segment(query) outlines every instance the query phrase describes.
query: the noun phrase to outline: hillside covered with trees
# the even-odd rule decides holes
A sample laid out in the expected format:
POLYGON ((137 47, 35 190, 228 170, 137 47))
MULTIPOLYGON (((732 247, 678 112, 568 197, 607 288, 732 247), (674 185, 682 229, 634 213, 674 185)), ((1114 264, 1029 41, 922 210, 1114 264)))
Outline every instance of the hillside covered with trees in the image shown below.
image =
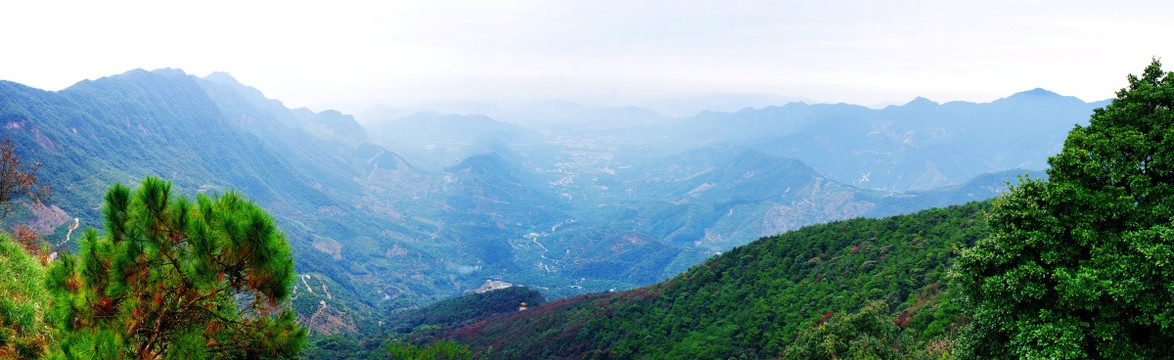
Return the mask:
POLYGON ((1096 110, 1088 126, 1078 126, 1070 132, 1061 153, 1049 159, 1048 181, 1028 177, 991 203, 976 203, 881 219, 859 219, 811 226, 733 249, 662 283, 619 293, 602 293, 559 300, 528 311, 501 315, 473 324, 449 328, 446 332, 421 334, 418 343, 446 337, 471 344, 474 350, 512 358, 979 358, 1119 359, 1124 358, 1168 358, 1174 355, 1174 299, 1168 285, 1174 278, 1174 234, 1171 230, 1174 177, 1174 74, 1163 72, 1157 59, 1139 76, 1129 76, 1129 83, 1107 107, 1096 110))
MULTIPOLYGON (((665 147, 655 128, 519 130, 485 117, 423 117, 409 122, 412 128, 371 128, 399 136, 372 136, 350 116, 334 111, 293 110, 220 72, 199 79, 176 69, 140 70, 78 83, 58 91, 46 91, 0 80, 0 125, 20 156, 40 165, 41 179, 56 195, 42 207, 18 207, 2 225, 10 230, 18 223, 74 251, 85 227, 104 228, 101 211, 104 189, 112 183, 137 183, 150 176, 169 179, 175 191, 189 196, 238 191, 266 209, 288 238, 299 280, 293 283, 292 308, 312 335, 348 334, 379 336, 395 311, 451 298, 492 279, 527 286, 551 298, 642 286, 668 279, 713 255, 753 240, 811 224, 863 216, 880 217, 994 197, 1018 171, 999 163, 988 169, 1004 171, 964 180, 972 171, 950 178, 953 185, 915 192, 879 191, 872 183, 835 181, 807 162, 749 144, 749 138, 733 137, 709 141, 679 139, 688 149, 665 147), (443 155, 454 162, 420 168, 387 149, 414 145, 441 151, 451 145, 463 150, 443 155), (479 145, 467 148, 443 141, 445 135, 479 145), (418 142, 381 144, 414 136, 418 142), (81 228, 65 241, 74 225, 81 228)), ((862 124, 900 117, 919 135, 929 123, 955 123, 956 111, 935 111, 947 105, 911 104, 882 111, 861 111, 849 105, 811 106, 813 113, 767 110, 725 118, 708 112, 703 119, 666 119, 680 127, 730 125, 741 134, 784 136, 797 128, 759 125, 804 124, 802 129, 850 120, 862 124)), ((1028 122, 1067 127, 1085 117, 1092 103, 1016 97, 1016 101, 972 104, 975 109, 998 108, 1028 122)), ((835 150, 866 154, 884 150, 872 141, 835 145, 835 150)), ((977 154, 957 151, 934 153, 948 158, 989 156, 976 147, 977 154)), ((921 146, 917 137, 906 151, 921 146)))
MULTIPOLYGON (((85 229, 73 244, 36 243, 40 234, 17 226, 15 235, 0 234, 0 316, 0 358, 234 358, 475 356, 489 358, 1042 358, 1065 359, 1170 358, 1174 352, 1174 294, 1167 285, 1174 281, 1174 207, 1174 77, 1155 60, 1105 107, 1094 111, 1088 126, 1077 125, 1049 164, 1046 180, 1024 176, 1000 198, 879 219, 859 218, 809 226, 733 248, 664 281, 632 290, 575 296, 550 302, 540 293, 522 286, 453 298, 416 309, 397 308, 375 316, 373 302, 342 303, 342 308, 364 309, 365 337, 328 336, 309 341, 306 324, 326 323, 316 329, 356 328, 353 316, 330 311, 328 279, 295 274, 297 251, 270 213, 238 192, 203 187, 193 201, 172 188, 173 183, 148 175, 134 191, 117 183, 107 189, 101 206, 81 212, 100 212, 102 227, 85 229)), ((560 199, 541 190, 542 178, 517 165, 508 150, 469 158, 449 169, 436 198, 444 200, 440 214, 473 221, 455 223, 462 236, 503 231, 507 215, 533 218, 544 226, 576 212, 544 211, 560 199), (535 203, 514 202, 504 193, 542 200, 535 203)), ((573 269, 630 277, 679 265, 681 253, 666 249, 675 244, 637 234, 586 229, 572 221, 563 221, 575 242, 547 245, 570 254, 570 244, 606 252, 572 259, 573 269)), ((743 164, 776 161, 755 152, 738 151, 726 168, 712 167, 681 180, 700 179, 691 200, 738 203, 748 195, 795 196, 788 190, 776 193, 743 164)), ((314 140, 357 152, 369 146, 347 142, 359 133, 332 113, 323 113, 319 121, 286 128, 294 137, 259 140, 234 131, 256 125, 245 115, 243 124, 201 123, 211 135, 240 139, 257 149, 290 147, 305 127, 334 126, 335 140, 314 140)), ((302 247, 326 253, 340 243, 318 239, 304 227, 315 223, 346 234, 346 223, 322 221, 297 210, 314 203, 289 204, 278 183, 254 183, 271 204, 301 217, 302 247)), ((458 235, 432 250, 459 243, 462 253, 505 273, 528 273, 516 261, 519 248, 503 239, 485 239, 478 245, 462 244, 458 235)), ((10 205, 12 194, 24 195, 30 205, 2 213, 37 220, 49 194, 32 179, 12 188, 6 168, 0 205, 10 205)), ((798 178, 803 188, 856 190, 810 175, 798 161, 784 161, 792 170, 773 178, 798 178)), ((281 161, 278 171, 335 166, 319 155, 281 161)), ((186 89, 215 93, 218 85, 135 73, 136 81, 179 81, 186 89)), ((138 129, 162 142, 170 135, 147 131, 165 129, 157 115, 145 114, 138 129)), ((320 196, 361 197, 367 182, 331 188, 320 196)), ((348 283, 380 284, 361 263, 352 263, 348 283)), ((17 140, 32 140, 49 153, 60 149, 33 126, 17 140)), ((536 228, 521 239, 543 249, 538 258, 547 259, 546 231, 536 228)), ((899 201, 920 195, 892 196, 855 192, 848 198, 899 201)), ((110 83, 83 83, 55 99, 62 100, 110 83)), ((165 168, 177 167, 158 154, 135 160, 165 168)), ((72 207, 83 203, 84 189, 66 186, 72 207)), ((456 279, 409 278, 432 289, 456 279)), ((61 104, 41 104, 30 108, 49 113, 72 108, 61 104)), ((351 166, 374 166, 382 151, 365 161, 355 154, 351 166)), ((308 176, 298 175, 294 188, 318 189, 308 176)), ((445 264, 418 257, 398 267, 445 264)), ((265 162, 261 153, 241 155, 244 163, 265 162)), ((404 257, 406 250, 392 247, 381 257, 404 257)), ((199 159, 185 159, 188 165, 216 167, 199 159)), ((265 102, 255 98, 244 110, 254 111, 265 102)), ((221 99, 216 110, 234 109, 233 103, 221 99)), ((480 267, 445 270, 469 275, 480 267)), ((348 296, 373 289, 349 289, 348 296)), ((928 191, 944 200, 958 198, 928 191)), ((682 156, 709 156, 703 151, 682 156)))
POLYGON ((427 335, 466 342, 479 352, 493 348, 493 353, 506 358, 727 358, 731 357, 766 358, 779 356, 803 330, 862 309, 864 305, 879 301, 875 309, 891 319, 900 318, 886 344, 923 352, 928 344, 949 341, 960 326, 961 311, 948 287, 948 271, 957 251, 990 234, 982 216, 989 203, 973 203, 962 206, 928 210, 914 214, 881 219, 858 219, 812 226, 777 236, 765 238, 721 254, 665 282, 629 291, 597 294, 558 300, 542 306, 427 335))

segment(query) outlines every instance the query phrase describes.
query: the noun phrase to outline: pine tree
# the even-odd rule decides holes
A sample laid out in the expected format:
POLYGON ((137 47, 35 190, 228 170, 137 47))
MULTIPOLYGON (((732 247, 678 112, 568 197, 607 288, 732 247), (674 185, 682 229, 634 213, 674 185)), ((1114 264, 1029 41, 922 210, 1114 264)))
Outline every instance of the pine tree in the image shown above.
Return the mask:
POLYGON ((117 183, 106 192, 103 211, 107 234, 89 228, 80 240, 77 255, 65 254, 49 268, 45 283, 54 296, 54 314, 63 333, 60 350, 66 358, 186 358, 295 358, 305 341, 306 331, 297 324, 287 302, 295 276, 288 243, 265 210, 235 192, 212 197, 200 194, 194 203, 183 196, 172 196, 170 183, 157 178, 147 178, 135 192, 117 183))

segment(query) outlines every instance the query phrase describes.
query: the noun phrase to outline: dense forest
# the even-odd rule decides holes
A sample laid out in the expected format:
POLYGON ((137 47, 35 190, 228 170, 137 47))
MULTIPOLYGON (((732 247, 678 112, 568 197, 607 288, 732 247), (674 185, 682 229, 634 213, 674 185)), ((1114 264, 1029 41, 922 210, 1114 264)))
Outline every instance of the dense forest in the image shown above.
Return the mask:
POLYGON ((914 214, 881 219, 858 219, 813 226, 754 242, 719 255, 663 283, 634 290, 561 299, 537 308, 505 314, 473 324, 414 334, 424 343, 429 338, 452 338, 471 345, 476 351, 492 351, 506 358, 764 358, 779 356, 802 331, 873 305, 895 325, 885 344, 937 359, 941 354, 926 350, 927 345, 951 341, 961 325, 956 293, 948 288, 948 270, 959 250, 990 234, 982 216, 989 203, 973 203, 962 206, 928 210, 914 214))

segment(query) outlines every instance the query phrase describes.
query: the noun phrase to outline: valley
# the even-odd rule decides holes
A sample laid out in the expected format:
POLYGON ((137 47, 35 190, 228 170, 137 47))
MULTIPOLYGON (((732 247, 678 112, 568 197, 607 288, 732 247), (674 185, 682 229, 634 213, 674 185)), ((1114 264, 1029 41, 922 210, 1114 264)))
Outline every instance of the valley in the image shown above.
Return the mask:
POLYGON ((1174 359, 1174 76, 1161 63, 1173 50, 1173 1, 1081 2, 510 1, 168 2, 16 1, 0 10, 5 56, 0 56, 0 360, 179 359, 427 360, 436 359, 916 359, 1174 359))
POLYGON ((388 119, 357 119, 338 112, 291 109, 220 72, 201 79, 172 68, 152 71, 136 70, 49 92, 0 81, 0 123, 25 159, 42 163, 44 181, 57 189, 51 211, 23 212, 10 222, 34 221, 49 239, 65 239, 76 217, 83 227, 100 227, 100 194, 112 183, 134 184, 144 176, 164 176, 186 194, 240 191, 269 210, 289 237, 299 280, 292 306, 313 334, 379 334, 397 311, 460 295, 492 280, 524 285, 550 299, 643 286, 668 279, 713 256, 758 239, 815 224, 861 217, 880 217, 992 198, 1026 171, 1040 176, 1047 156, 1060 146, 1065 130, 1084 121, 1100 103, 1087 103, 1041 90, 1025 91, 991 103, 934 103, 924 99, 878 110, 858 106, 796 103, 674 118, 638 108, 598 109, 564 106, 565 113, 529 111, 549 117, 508 116, 513 124, 480 115, 421 113, 388 119))

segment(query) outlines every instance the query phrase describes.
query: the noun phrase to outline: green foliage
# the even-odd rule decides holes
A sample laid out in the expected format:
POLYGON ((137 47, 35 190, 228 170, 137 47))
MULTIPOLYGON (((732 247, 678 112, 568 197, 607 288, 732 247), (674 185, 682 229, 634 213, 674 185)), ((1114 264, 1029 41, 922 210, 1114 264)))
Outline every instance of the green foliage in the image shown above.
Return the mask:
POLYGON ((800 331, 794 342, 785 349, 783 359, 888 359, 907 358, 901 355, 894 341, 900 329, 883 313, 885 306, 879 302, 872 302, 859 312, 840 317, 833 317, 825 323, 800 331))
POLYGON ((312 338, 301 354, 302 359, 351 359, 386 358, 387 345, 391 343, 404 342, 400 347, 408 346, 407 341, 424 339, 421 343, 427 340, 440 329, 462 326, 484 320, 492 315, 517 312, 521 306, 531 307, 538 306, 547 301, 540 292, 519 285, 506 288, 479 293, 474 293, 434 303, 421 308, 395 310, 386 316, 382 327, 391 331, 381 336, 329 335, 312 338))
POLYGON ((390 341, 387 346, 389 357, 394 360, 468 360, 472 358, 472 354, 467 345, 463 345, 451 340, 443 339, 421 347, 418 347, 409 343, 390 341))
POLYGON ((1169 358, 1174 355, 1174 297, 1169 284, 1174 283, 1174 222, 1174 85, 1174 76, 1163 72, 1157 59, 1139 76, 1129 76, 1129 87, 1118 92, 1114 102, 1094 112, 1088 127, 1078 126, 1070 132, 1061 153, 1050 159, 1049 181, 1025 181, 996 201, 988 221, 993 233, 966 252, 958 264, 959 283, 971 303, 974 326, 965 345, 968 355, 978 358, 1033 358, 1076 359, 1169 358))
POLYGON ((102 237, 92 228, 83 235, 77 255, 65 254, 51 266, 45 281, 54 298, 52 311, 63 334, 61 350, 65 358, 235 358, 295 358, 304 343, 305 330, 295 323, 295 317, 288 307, 289 289, 295 277, 288 242, 263 209, 233 191, 218 197, 199 195, 194 203, 183 196, 172 196, 170 183, 157 178, 147 178, 135 192, 117 183, 106 193, 104 211, 107 234, 102 237))
POLYGON ((985 203, 972 204, 883 219, 858 219, 813 226, 757 241, 715 257, 664 283, 621 293, 605 293, 560 300, 520 312, 509 313, 435 334, 436 338, 453 338, 468 343, 478 352, 493 347, 496 355, 505 358, 763 358, 782 356, 785 347, 828 314, 848 314, 872 304, 873 308, 828 329, 865 322, 891 324, 866 328, 854 334, 883 340, 887 347, 899 341, 902 354, 948 354, 954 329, 960 327, 960 309, 953 299, 957 296, 946 285, 946 274, 957 249, 966 247, 988 234, 982 215, 985 203))
POLYGON ((514 286, 506 288, 480 293, 476 293, 438 302, 417 310, 410 310, 388 316, 389 320, 393 322, 392 326, 404 331, 423 326, 460 326, 496 314, 517 312, 521 306, 531 307, 538 306, 546 302, 545 298, 537 291, 522 286, 514 286))
POLYGON ((15 153, 15 146, 12 141, 6 137, 0 144, 0 221, 16 208, 13 200, 22 195, 30 201, 36 203, 42 203, 50 198, 51 186, 38 183, 35 173, 41 164, 35 163, 26 169, 21 160, 15 153))
MULTIPOLYGON (((714 254, 766 234, 831 219, 900 213, 959 202, 922 200, 923 196, 897 197, 832 183, 826 178, 858 178, 857 168, 821 174, 793 158, 803 154, 759 148, 768 155, 745 151, 746 140, 777 135, 762 133, 763 125, 816 124, 807 129, 868 130, 876 121, 906 117, 901 107, 876 112, 854 107, 794 105, 786 111, 763 109, 751 122, 699 119, 752 137, 727 138, 735 145, 666 158, 661 156, 712 143, 710 127, 686 147, 666 151, 648 148, 647 127, 634 137, 584 133, 544 136, 500 124, 463 124, 474 133, 505 133, 503 143, 475 141, 452 160, 489 150, 501 156, 476 156, 445 172, 422 173, 394 153, 364 141, 359 125, 340 113, 291 110, 222 74, 199 79, 173 69, 153 71, 137 70, 48 92, 0 80, 0 122, 22 156, 45 165, 38 172, 56 190, 55 203, 70 217, 92 226, 104 224, 99 205, 107 183, 135 181, 151 174, 166 174, 178 192, 238 189, 268 209, 288 235, 298 272, 312 277, 292 297, 301 319, 316 319, 312 334, 348 331, 374 335, 386 309, 417 305, 454 296, 490 277, 542 287, 547 296, 560 297, 613 288, 627 289, 668 278, 714 254), (785 209, 814 200, 806 209, 785 209), (575 181, 551 187, 564 176, 575 181), (767 218, 788 220, 779 224, 765 224, 767 218), (329 310, 314 318, 324 301, 329 310), (854 112, 849 122, 838 115, 854 112)), ((893 150, 863 151, 855 143, 796 147, 805 154, 836 147, 832 158, 843 160, 847 154, 891 154, 893 150)), ((990 115, 955 121, 938 124, 976 129, 990 121, 990 115)), ((933 161, 951 179, 947 166, 973 167, 973 161, 933 161)), ((950 154, 921 142, 906 148, 950 154)), ((1082 103, 1065 105, 1065 112, 1088 112, 1082 103)), ((925 135, 924 124, 905 129, 925 135)), ((908 161, 923 166, 928 159, 916 156, 908 161)), ((821 157, 806 163, 832 166, 821 157)), ((431 134, 451 139, 452 130, 431 134)), ((796 142, 779 141, 774 145, 793 147, 796 142)), ((991 193, 966 190, 980 198, 991 193)), ((875 155, 861 162, 875 165, 875 155)), ((435 138, 420 142, 436 145, 435 138)))
POLYGON ((19 244, 6 234, 0 233, 0 359, 30 359, 39 357, 50 352, 57 337, 56 332, 49 325, 53 320, 46 311, 50 305, 50 296, 43 283, 44 270, 41 264, 23 250, 19 244))
POLYGON ((363 359, 364 357, 357 355, 366 351, 359 342, 346 336, 340 335, 329 335, 311 339, 300 355, 301 359, 315 360, 340 359, 363 359))
MULTIPOLYGON (((293 113, 283 107, 259 107, 230 88, 213 87, 210 83, 175 70, 139 71, 79 83, 61 91, 47 92, 0 80, 0 124, 7 124, 3 135, 11 137, 22 159, 43 164, 36 175, 54 189, 53 203, 67 214, 71 226, 76 216, 82 225, 105 229, 101 207, 108 184, 135 182, 153 174, 165 174, 176 192, 239 190, 267 209, 288 236, 298 272, 327 276, 341 285, 330 289, 339 310, 359 324, 374 328, 374 309, 388 283, 360 287, 347 268, 349 264, 362 264, 373 272, 363 279, 395 279, 397 274, 418 273, 418 262, 383 258, 387 248, 367 249, 348 243, 355 232, 375 236, 382 231, 400 232, 416 238, 417 233, 401 229, 406 226, 367 209, 386 208, 374 194, 363 194, 355 180, 365 175, 345 161, 355 159, 346 149, 330 148, 312 134, 279 123, 270 112, 293 113), (316 235, 336 239, 347 246, 341 253, 346 259, 336 259, 312 247, 309 239, 316 235), (319 213, 319 209, 342 209, 341 213, 319 213), (247 122, 253 127, 237 126, 236 121, 247 122), (290 145, 277 148, 269 140, 290 145), (246 130, 264 129, 253 134, 246 130)), ((414 286, 403 297, 415 302, 426 296, 442 297, 430 281, 407 279, 402 280, 414 286)), ((18 211, 5 219, 5 228, 30 218, 18 211)), ((77 229, 67 247, 76 250, 84 229, 77 229)), ((59 226, 52 239, 64 239, 67 226, 59 226)), ((299 314, 309 318, 313 312, 299 314)), ((456 286, 444 284, 446 290, 456 286)))

